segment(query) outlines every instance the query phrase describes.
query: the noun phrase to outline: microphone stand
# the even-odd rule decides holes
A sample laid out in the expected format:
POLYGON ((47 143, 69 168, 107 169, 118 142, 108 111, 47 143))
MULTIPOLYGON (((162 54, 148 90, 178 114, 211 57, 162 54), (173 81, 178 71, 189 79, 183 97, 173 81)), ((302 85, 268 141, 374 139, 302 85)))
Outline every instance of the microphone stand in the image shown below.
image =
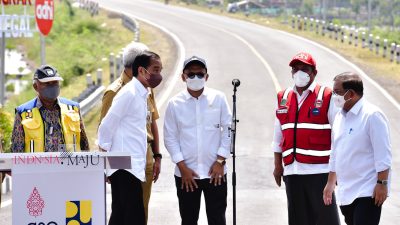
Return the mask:
POLYGON ((231 137, 231 149, 233 168, 232 174, 233 198, 233 225, 236 225, 236 161, 235 163, 236 156, 235 151, 236 131, 236 125, 240 121, 236 119, 236 94, 237 88, 240 84, 240 82, 237 78, 232 81, 232 85, 234 86, 233 91, 233 101, 232 120, 232 124, 230 130, 232 136, 231 137))

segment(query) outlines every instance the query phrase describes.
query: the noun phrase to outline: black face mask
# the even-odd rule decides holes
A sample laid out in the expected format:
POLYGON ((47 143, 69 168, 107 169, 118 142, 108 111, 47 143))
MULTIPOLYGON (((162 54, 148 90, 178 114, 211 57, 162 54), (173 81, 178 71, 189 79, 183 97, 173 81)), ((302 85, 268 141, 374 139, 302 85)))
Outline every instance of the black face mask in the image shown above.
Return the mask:
POLYGON ((53 85, 55 86, 48 86, 44 88, 43 89, 39 94, 47 99, 52 100, 56 100, 60 93, 60 87, 57 85, 53 85))

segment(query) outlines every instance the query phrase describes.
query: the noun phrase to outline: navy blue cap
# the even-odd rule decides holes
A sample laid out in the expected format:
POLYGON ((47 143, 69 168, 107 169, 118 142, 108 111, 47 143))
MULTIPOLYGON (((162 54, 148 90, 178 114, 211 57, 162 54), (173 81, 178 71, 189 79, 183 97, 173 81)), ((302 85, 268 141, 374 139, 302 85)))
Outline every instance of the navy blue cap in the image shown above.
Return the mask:
POLYGON ((59 74, 55 68, 49 65, 43 65, 37 69, 34 74, 34 78, 32 79, 36 79, 40 81, 41 82, 60 81, 63 81, 63 79, 59 74))

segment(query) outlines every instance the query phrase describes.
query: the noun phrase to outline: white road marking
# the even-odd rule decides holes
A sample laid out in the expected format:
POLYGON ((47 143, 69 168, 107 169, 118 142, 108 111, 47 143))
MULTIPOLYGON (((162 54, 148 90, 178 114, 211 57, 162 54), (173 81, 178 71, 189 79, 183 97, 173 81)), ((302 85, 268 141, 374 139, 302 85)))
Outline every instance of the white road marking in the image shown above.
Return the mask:
POLYGON ((181 74, 179 69, 183 64, 185 56, 185 48, 182 42, 177 36, 177 35, 170 31, 166 28, 151 21, 137 16, 130 13, 125 13, 120 10, 110 8, 102 5, 101 7, 114 12, 122 13, 133 18, 140 20, 153 26, 156 27, 171 37, 176 44, 177 46, 178 56, 173 72, 170 76, 172 76, 172 79, 171 79, 164 85, 165 89, 160 91, 162 91, 158 97, 157 102, 157 106, 158 110, 160 110, 162 106, 166 103, 167 99, 171 94, 176 84, 179 79, 181 74))

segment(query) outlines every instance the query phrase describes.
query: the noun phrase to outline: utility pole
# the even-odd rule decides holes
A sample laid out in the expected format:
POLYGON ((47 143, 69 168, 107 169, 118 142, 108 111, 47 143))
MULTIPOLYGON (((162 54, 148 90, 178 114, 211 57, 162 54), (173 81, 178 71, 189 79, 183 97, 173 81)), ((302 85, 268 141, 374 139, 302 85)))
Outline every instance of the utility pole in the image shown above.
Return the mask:
POLYGON ((0 105, 4 106, 5 100, 5 88, 6 90, 5 83, 5 49, 5 32, 2 32, 1 41, 0 58, 1 56, 0 63, 0 70, 1 72, 0 77, 0 105))
POLYGON ((322 0, 322 17, 323 21, 326 21, 326 11, 327 9, 326 0, 322 0))

